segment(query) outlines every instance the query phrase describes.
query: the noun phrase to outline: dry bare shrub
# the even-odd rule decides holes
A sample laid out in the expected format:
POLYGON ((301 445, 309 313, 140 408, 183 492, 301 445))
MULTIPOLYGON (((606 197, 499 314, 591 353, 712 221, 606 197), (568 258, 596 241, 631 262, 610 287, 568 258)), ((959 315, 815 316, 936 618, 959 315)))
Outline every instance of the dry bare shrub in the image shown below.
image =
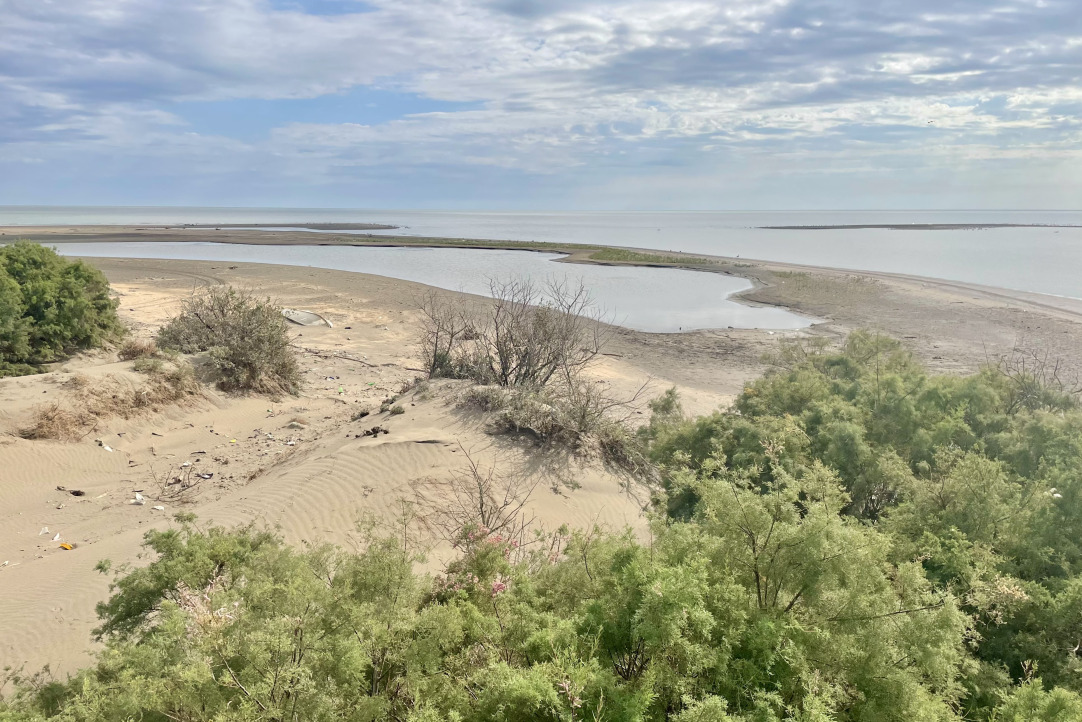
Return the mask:
POLYGON ((134 360, 132 367, 134 371, 150 375, 160 372, 165 368, 162 359, 153 357, 141 357, 134 360))
POLYGON ((485 529, 487 534, 499 534, 508 539, 521 539, 536 519, 525 511, 532 494, 540 482, 540 476, 534 475, 500 473, 495 462, 487 467, 482 466, 471 453, 460 445, 466 460, 465 469, 454 472, 446 479, 425 479, 414 485, 416 507, 421 521, 430 529, 446 540, 454 541, 466 527, 485 529))
POLYGON ((646 385, 630 399, 613 399, 604 385, 584 378, 583 373, 602 351, 606 331, 586 288, 553 282, 541 287, 528 279, 490 283, 491 299, 476 313, 466 302, 432 292, 423 297, 420 306, 424 323, 420 343, 429 375, 468 379, 480 384, 466 392, 465 401, 489 413, 497 431, 529 434, 545 445, 562 445, 578 452, 592 450, 618 469, 649 477, 652 469, 635 436, 627 430, 628 412, 646 385))
POLYGON ((424 362, 430 377, 464 378, 504 386, 544 386, 555 380, 574 378, 599 354, 604 340, 604 328, 588 291, 583 285, 571 286, 554 281, 542 287, 527 279, 490 283, 490 300, 480 313, 471 312, 465 303, 433 292, 423 297, 420 304, 423 320, 421 343, 424 362))
POLYGON ((74 374, 63 384, 65 388, 76 389, 76 390, 85 388, 91 383, 91 379, 87 376, 81 373, 74 374))
POLYGON ((128 339, 123 343, 118 351, 118 355, 121 360, 128 361, 145 358, 153 358, 158 356, 159 352, 156 343, 152 340, 148 340, 128 339))
POLYGON ((225 287, 212 287, 198 292, 185 300, 180 314, 160 329, 157 340, 160 347, 185 353, 208 352, 217 374, 219 387, 225 390, 248 390, 266 393, 295 393, 299 387, 301 378, 295 354, 291 347, 286 322, 279 307, 268 298, 258 298, 249 291, 225 287))
POLYGON ((544 446, 560 446, 587 455, 595 455, 617 469, 643 479, 653 478, 653 468, 646 456, 641 441, 628 428, 628 413, 646 385, 630 400, 611 399, 602 384, 577 378, 570 386, 558 385, 540 389, 506 388, 493 385, 472 387, 465 392, 464 402, 488 413, 496 433, 528 434, 544 446))
POLYGON ((30 424, 21 431, 21 436, 26 439, 37 440, 47 439, 65 441, 75 441, 81 439, 93 430, 93 425, 96 421, 95 417, 87 412, 63 407, 58 401, 37 407, 30 424))
POLYGON ((1082 379, 1077 369, 1064 360, 1048 352, 1032 348, 1020 342, 1008 353, 986 363, 987 371, 1000 377, 1006 389, 1005 398, 1008 414, 1012 415, 1022 411, 1062 411, 1078 407, 1082 391, 1082 379))
POLYGON ((85 376, 75 376, 65 384, 72 392, 66 399, 37 407, 30 423, 21 432, 22 438, 73 441, 81 439, 95 429, 99 421, 113 417, 130 418, 144 411, 149 411, 201 396, 202 390, 190 366, 184 362, 150 374, 144 382, 135 386, 130 380, 111 375, 95 379, 92 384, 85 376))
POLYGON ((150 471, 151 478, 156 490, 154 496, 155 500, 177 504, 195 503, 201 491, 200 485, 203 480, 196 471, 194 466, 183 467, 179 474, 170 471, 159 474, 152 467, 150 471))

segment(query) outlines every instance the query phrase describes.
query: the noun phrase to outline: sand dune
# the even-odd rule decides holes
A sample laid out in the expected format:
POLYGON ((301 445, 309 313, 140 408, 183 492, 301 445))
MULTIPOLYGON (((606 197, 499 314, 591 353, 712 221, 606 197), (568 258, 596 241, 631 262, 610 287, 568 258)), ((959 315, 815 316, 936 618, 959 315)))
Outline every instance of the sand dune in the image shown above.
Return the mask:
MULTIPOLYGON (((78 391, 70 379, 84 377, 92 384, 141 382, 129 363, 101 353, 80 357, 49 374, 0 381, 0 564, 0 618, 0 666, 40 667, 46 664, 63 675, 90 660, 96 604, 107 597, 110 578, 93 569, 104 558, 114 566, 144 563, 139 544, 147 529, 168 527, 177 511, 194 512, 202 523, 233 526, 252 522, 274 528, 289 542, 329 542, 349 547, 361 544, 357 523, 367 516, 388 521, 400 513, 402 502, 422 499, 430 480, 444 480, 466 466, 467 452, 480 464, 537 476, 528 511, 544 527, 605 525, 643 527, 642 500, 624 492, 625 480, 596 464, 560 457, 542 462, 521 442, 488 434, 483 417, 456 404, 459 384, 447 382, 401 395, 402 415, 380 414, 379 404, 415 377, 414 317, 406 308, 371 301, 379 292, 359 285, 348 300, 303 282, 289 287, 289 304, 322 312, 335 321, 335 329, 298 327, 293 330, 306 383, 300 396, 279 398, 228 396, 207 388, 205 396, 185 404, 104 419, 76 441, 28 440, 17 437, 45 402, 70 404, 78 391), (164 481, 191 473, 214 475, 201 481, 185 502, 160 498, 164 481), (390 431, 375 438, 361 435, 377 423, 390 431), (146 505, 130 504, 136 492, 146 497, 146 505), (569 478, 579 486, 573 490, 561 484, 569 478), (60 548, 61 541, 75 544, 73 551, 60 548), (362 409, 371 413, 353 421, 362 409)), ((145 337, 175 310, 190 281, 158 278, 116 283, 124 319, 145 337)), ((425 568, 437 572, 451 548, 418 519, 414 523, 421 541, 433 548, 425 568)), ((614 375, 617 384, 640 385, 647 375, 626 369, 614 375)))

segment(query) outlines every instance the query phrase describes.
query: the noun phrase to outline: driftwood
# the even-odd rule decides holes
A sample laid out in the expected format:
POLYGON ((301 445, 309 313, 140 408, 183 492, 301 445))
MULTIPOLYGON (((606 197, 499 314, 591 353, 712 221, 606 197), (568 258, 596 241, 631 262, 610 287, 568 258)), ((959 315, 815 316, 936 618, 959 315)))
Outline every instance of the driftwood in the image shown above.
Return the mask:
POLYGON ((338 352, 332 352, 322 351, 307 347, 299 346, 295 344, 291 344, 292 347, 302 351, 316 356, 322 358, 329 358, 340 359, 358 363, 371 368, 378 368, 378 365, 338 352))

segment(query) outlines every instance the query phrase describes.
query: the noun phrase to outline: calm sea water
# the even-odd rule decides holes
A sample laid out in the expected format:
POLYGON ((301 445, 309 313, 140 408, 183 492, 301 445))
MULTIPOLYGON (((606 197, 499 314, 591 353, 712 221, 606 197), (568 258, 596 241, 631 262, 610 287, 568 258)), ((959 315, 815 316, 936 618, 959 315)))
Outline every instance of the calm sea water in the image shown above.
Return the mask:
POLYGON ((729 295, 752 287, 748 280, 716 274, 672 269, 620 267, 557 263, 558 254, 497 250, 355 247, 333 246, 253 246, 236 244, 135 242, 129 243, 68 243, 56 245, 61 253, 72 256, 210 260, 230 263, 255 262, 345 270, 414 281, 437 287, 485 295, 489 290, 489 281, 529 277, 541 286, 553 281, 573 284, 584 283, 606 319, 626 327, 653 332, 732 327, 741 328, 787 329, 808 327, 812 320, 775 307, 751 307, 727 300, 729 295))
POLYGON ((477 212, 316 209, 0 207, 0 225, 69 224, 119 224, 242 223, 283 225, 310 222, 370 222, 402 226, 386 234, 589 243, 687 251, 844 268, 913 274, 1058 295, 1082 297, 1082 228, 1021 228, 931 231, 866 229, 856 230, 768 230, 761 226, 952 223, 1020 223, 1082 226, 1082 211, 861 211, 783 212, 477 212))

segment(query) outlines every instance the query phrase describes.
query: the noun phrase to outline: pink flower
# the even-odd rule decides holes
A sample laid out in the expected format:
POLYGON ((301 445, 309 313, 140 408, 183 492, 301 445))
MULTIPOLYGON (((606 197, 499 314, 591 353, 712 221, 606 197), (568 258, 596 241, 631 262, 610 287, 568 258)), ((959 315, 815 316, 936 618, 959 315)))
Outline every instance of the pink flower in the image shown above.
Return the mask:
POLYGON ((507 584, 501 581, 494 581, 492 584, 492 597, 495 597, 499 594, 507 590, 507 584))

